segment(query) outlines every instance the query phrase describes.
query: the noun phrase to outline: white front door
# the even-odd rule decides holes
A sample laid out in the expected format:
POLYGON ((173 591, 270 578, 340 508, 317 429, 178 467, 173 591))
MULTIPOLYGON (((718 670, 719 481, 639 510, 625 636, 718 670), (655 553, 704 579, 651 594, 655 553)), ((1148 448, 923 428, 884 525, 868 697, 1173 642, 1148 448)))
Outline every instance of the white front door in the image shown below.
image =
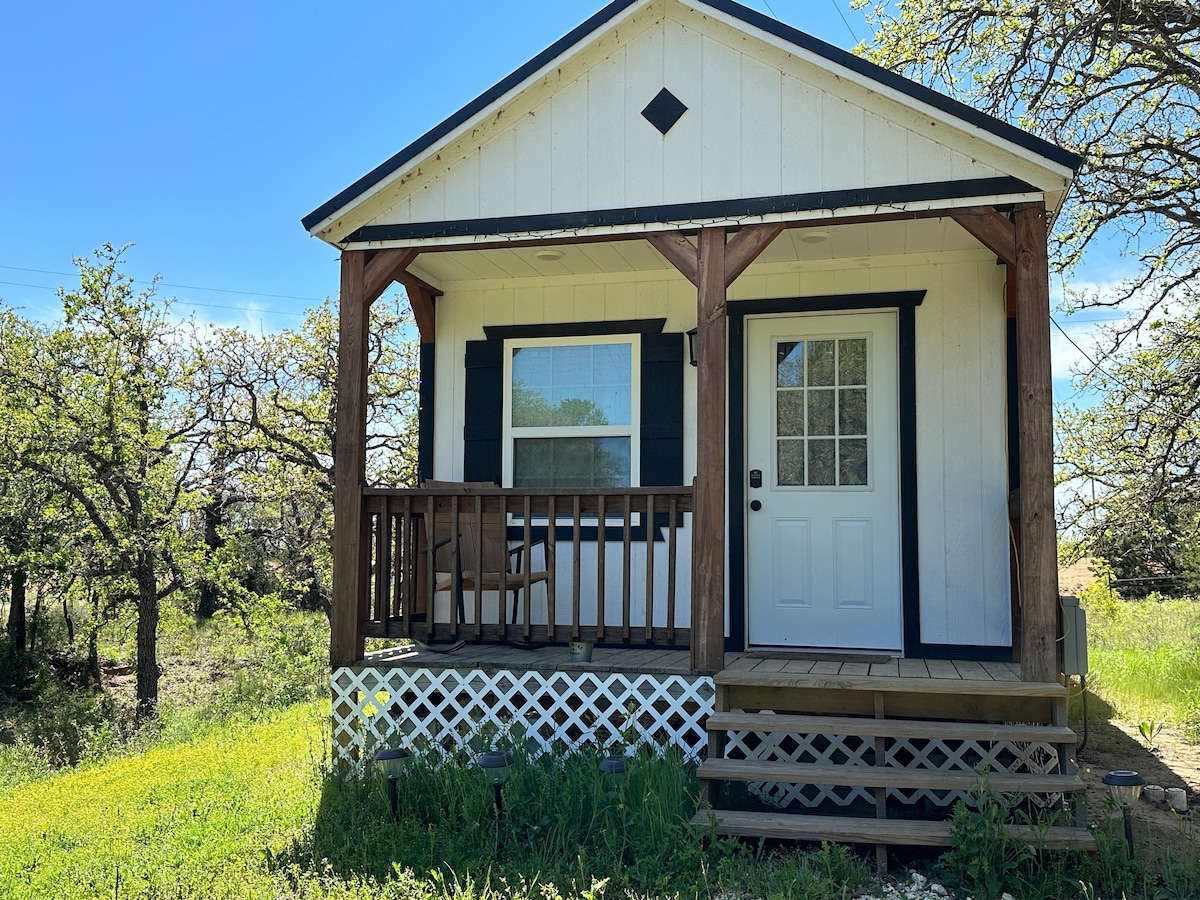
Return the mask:
POLYGON ((891 312, 748 317, 746 328, 746 461, 745 483, 748 641, 751 645, 894 650, 902 648, 902 618, 900 549, 897 315, 891 312))

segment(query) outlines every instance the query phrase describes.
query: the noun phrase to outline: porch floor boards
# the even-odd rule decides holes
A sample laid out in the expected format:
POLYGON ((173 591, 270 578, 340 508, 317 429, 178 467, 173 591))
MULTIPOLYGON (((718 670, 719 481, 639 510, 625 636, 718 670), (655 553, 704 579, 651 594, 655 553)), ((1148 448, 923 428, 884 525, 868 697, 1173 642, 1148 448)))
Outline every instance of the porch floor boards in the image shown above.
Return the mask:
MULTIPOLYGON (((361 665, 388 668, 479 668, 491 671, 514 668, 547 671, 639 673, 669 675, 693 675, 688 650, 595 647, 591 663, 570 662, 567 646, 553 644, 526 650, 508 645, 468 643, 453 651, 415 644, 367 654, 361 665)), ((758 683, 789 680, 789 676, 807 676, 800 680, 849 678, 890 680, 936 680, 1011 683, 1021 682, 1018 663, 905 659, 883 656, 869 662, 860 654, 841 660, 828 653, 803 654, 781 649, 776 656, 769 650, 758 649, 749 654, 729 652, 720 680, 749 678, 758 683)))

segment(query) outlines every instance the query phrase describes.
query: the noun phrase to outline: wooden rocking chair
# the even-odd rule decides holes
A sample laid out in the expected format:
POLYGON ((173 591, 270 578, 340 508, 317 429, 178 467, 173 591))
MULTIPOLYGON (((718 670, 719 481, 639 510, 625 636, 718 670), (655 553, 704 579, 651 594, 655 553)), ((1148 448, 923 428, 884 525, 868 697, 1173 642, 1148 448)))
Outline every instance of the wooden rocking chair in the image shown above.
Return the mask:
MULTIPOLYGON (((516 624, 521 604, 521 594, 527 579, 530 586, 548 581, 550 572, 543 570, 526 572, 524 567, 533 565, 532 559, 525 559, 524 545, 510 548, 504 535, 507 528, 507 515, 500 512, 483 512, 481 521, 477 521, 473 503, 460 503, 457 522, 458 552, 456 561, 453 547, 454 529, 449 518, 437 518, 434 529, 435 549, 436 591, 451 591, 458 610, 460 624, 465 620, 465 596, 476 591, 500 592, 503 575, 504 588, 512 597, 511 622, 516 624), (479 560, 480 572, 474 571, 479 560)), ((453 489, 496 488, 493 482, 453 482, 426 480, 422 486, 426 488, 453 489)), ((530 549, 539 544, 546 545, 544 536, 531 541, 530 549)), ((503 615, 505 598, 501 598, 501 631, 504 629, 503 615)), ((532 644, 519 642, 515 645, 530 648, 532 644)))

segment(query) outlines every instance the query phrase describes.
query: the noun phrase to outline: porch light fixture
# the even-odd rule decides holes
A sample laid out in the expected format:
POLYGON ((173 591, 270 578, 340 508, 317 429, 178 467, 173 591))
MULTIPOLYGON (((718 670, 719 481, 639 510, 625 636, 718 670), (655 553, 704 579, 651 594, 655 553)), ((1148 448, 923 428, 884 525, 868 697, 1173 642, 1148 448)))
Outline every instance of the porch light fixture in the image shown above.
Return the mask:
POLYGON ((398 822, 399 816, 398 791, 398 780, 412 755, 411 751, 405 748, 384 749, 377 752, 375 756, 376 766, 387 779, 389 804, 393 822, 398 822))
POLYGON ((698 362, 696 348, 696 343, 698 332, 698 328, 694 328, 686 333, 688 341, 689 360, 692 367, 698 367, 698 362))
POLYGON ((1131 770, 1115 770, 1107 773, 1102 782, 1109 787, 1112 798, 1122 811, 1125 835, 1130 858, 1132 859, 1134 851, 1130 812, 1130 808, 1138 799, 1146 782, 1140 774, 1131 770))
POLYGON ((807 244, 817 244, 824 243, 830 240, 830 232, 826 230, 804 230, 800 235, 800 241, 807 244))
POLYGON ((494 800, 497 820, 503 819, 502 789, 504 784, 510 776, 513 759, 511 753, 501 751, 493 749, 482 754, 477 758, 476 763, 488 781, 494 786, 494 800))
POLYGON ((562 251, 551 248, 545 248, 535 251, 535 257, 544 262, 554 262, 562 260, 565 255, 562 251))
POLYGON ((617 754, 607 754, 599 764, 599 769, 606 786, 612 790, 619 790, 624 784, 627 769, 624 757, 617 754))

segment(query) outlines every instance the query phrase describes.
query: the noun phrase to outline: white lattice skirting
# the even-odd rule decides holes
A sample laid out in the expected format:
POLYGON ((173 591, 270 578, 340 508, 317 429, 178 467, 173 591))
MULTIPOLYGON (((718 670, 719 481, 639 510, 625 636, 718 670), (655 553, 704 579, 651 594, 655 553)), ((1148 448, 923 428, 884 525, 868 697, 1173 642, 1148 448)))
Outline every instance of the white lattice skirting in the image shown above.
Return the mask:
MULTIPOLYGON (((964 772, 976 771, 1046 773, 1058 772, 1058 755, 1051 743, 1031 742, 891 738, 884 738, 884 764, 898 768, 964 772)), ((726 755, 730 757, 805 763, 863 766, 875 765, 875 740, 856 736, 734 731, 729 733, 726 755)), ((774 784, 760 783, 750 786, 755 792, 784 807, 795 803, 811 808, 827 803, 847 807, 857 801, 874 802, 873 790, 848 786, 774 784)), ((964 791, 906 790, 888 788, 888 797, 910 805, 926 800, 936 806, 948 806, 961 799, 971 800, 964 791)), ((1032 795, 1028 798, 1041 805, 1056 803, 1061 795, 1032 795)))
POLYGON ((675 745, 695 757, 708 745, 702 722, 713 711, 714 689, 711 677, 527 670, 507 671, 343 667, 334 670, 331 677, 333 700, 333 745, 337 758, 356 767, 377 748, 403 744, 462 748, 479 730, 513 731, 516 726, 545 749, 560 741, 572 747, 590 743, 604 745, 619 737, 662 746, 675 745))

